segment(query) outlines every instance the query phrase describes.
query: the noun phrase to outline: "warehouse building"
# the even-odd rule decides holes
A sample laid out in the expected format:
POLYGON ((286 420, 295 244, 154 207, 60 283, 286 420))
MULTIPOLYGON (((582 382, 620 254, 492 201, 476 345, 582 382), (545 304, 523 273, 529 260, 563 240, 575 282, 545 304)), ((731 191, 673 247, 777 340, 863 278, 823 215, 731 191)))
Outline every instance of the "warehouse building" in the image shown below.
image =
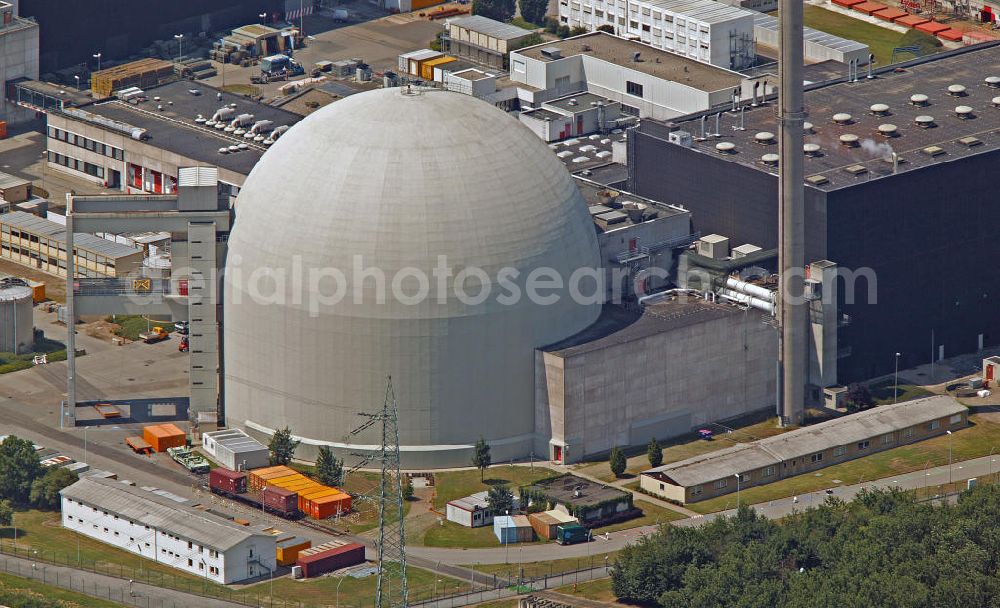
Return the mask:
POLYGON ((469 59, 481 65, 496 69, 506 69, 506 62, 508 53, 524 45, 526 41, 538 37, 535 32, 478 15, 450 19, 447 24, 447 35, 443 42, 450 53, 469 59))
POLYGON ((271 574, 276 566, 276 541, 273 535, 245 527, 209 513, 178 497, 129 485, 116 481, 87 476, 61 491, 62 526, 67 529, 154 561, 216 583, 228 584, 271 574))
POLYGON ((134 194, 175 194, 179 168, 203 165, 217 166, 220 189, 228 196, 235 197, 246 178, 266 150, 276 130, 282 130, 302 119, 299 115, 199 84, 180 80, 153 88, 128 100, 114 100, 48 112, 48 165, 52 170, 88 180, 106 188, 134 194), (213 118, 223 122, 229 131, 216 127, 213 118), (232 123, 245 116, 240 124, 233 128, 232 123))
POLYGON ((968 409, 949 396, 934 396, 917 400, 882 406, 746 444, 739 445, 647 470, 640 475, 642 489, 655 495, 685 503, 696 502, 756 486, 807 473, 829 466, 960 429, 966 427, 968 409))
POLYGON ((732 70, 740 70, 753 66, 756 60, 754 45, 754 24, 755 12, 710 0, 641 0, 637 2, 594 0, 559 0, 559 22, 572 28, 581 27, 593 32, 603 25, 613 26, 615 35, 625 38, 635 38, 646 44, 705 63, 732 70))
MULTIPOLYGON (((839 299, 838 382, 842 384, 893 372, 898 351, 900 369, 979 349, 1000 342, 995 325, 1000 267, 982 262, 1000 258, 1000 239, 995 238, 996 186, 992 173, 1000 158, 1000 76, 991 67, 1000 64, 1000 45, 995 43, 951 51, 906 63, 852 83, 837 81, 808 85, 804 100, 810 113, 805 134, 805 260, 835 260, 845 273, 839 299)), ((682 204, 692 211, 696 229, 771 250, 778 245, 777 123, 771 102, 719 115, 719 136, 699 141, 705 123, 715 133, 715 115, 701 115, 671 126, 647 120, 629 134, 629 190, 645 197, 682 204)))
POLYGON ((744 100, 773 91, 774 77, 748 77, 734 71, 705 63, 643 43, 602 32, 593 32, 571 38, 528 47, 512 52, 510 58, 510 80, 528 86, 519 93, 522 101, 535 108, 545 101, 575 93, 586 92, 620 103, 622 114, 664 120, 732 103, 734 96, 744 100))
MULTIPOLYGON (((19 109, 16 103, 10 99, 15 96, 10 83, 19 79, 37 79, 39 75, 39 25, 33 20, 19 16, 17 2, 0 1, 0 83, 4 84, 5 90, 0 97, 0 121, 17 122, 33 118, 33 112, 19 109)), ((5 130, 0 136, 5 136, 5 130)))
POLYGON ((269 466, 269 453, 268 448, 239 429, 227 429, 204 433, 202 437, 203 449, 217 462, 230 470, 239 471, 245 471, 269 466))
MULTIPOLYGON (((866 66, 869 61, 870 47, 865 44, 804 26, 803 30, 804 46, 804 60, 808 63, 828 61, 835 61, 845 64, 856 61, 858 66, 866 66)), ((778 19, 772 15, 757 14, 754 21, 754 30, 758 51, 763 46, 774 53, 778 52, 780 37, 778 19)))
MULTIPOLYGON (((13 211, 5 214, 0 214, 0 258, 8 259, 55 276, 66 277, 66 230, 64 225, 21 211, 13 211)), ((138 273, 143 264, 144 254, 142 249, 121 244, 92 235, 93 234, 74 234, 76 256, 77 276, 93 278, 100 277, 123 277, 138 273)))

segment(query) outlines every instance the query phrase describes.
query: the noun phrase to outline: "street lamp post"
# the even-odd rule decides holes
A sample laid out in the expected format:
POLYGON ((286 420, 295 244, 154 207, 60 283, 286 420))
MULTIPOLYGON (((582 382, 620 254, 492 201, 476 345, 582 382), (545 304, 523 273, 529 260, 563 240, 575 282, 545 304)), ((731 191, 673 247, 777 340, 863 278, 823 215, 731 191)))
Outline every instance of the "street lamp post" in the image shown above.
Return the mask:
POLYGON ((990 456, 989 475, 990 480, 992 480, 993 470, 993 464, 995 461, 994 457, 993 459, 993 454, 996 446, 991 446, 990 456))
POLYGON ((949 438, 949 486, 952 482, 952 453, 953 455, 952 448, 953 443, 952 440, 952 431, 948 430, 946 432, 949 438))
POLYGON ((178 63, 180 63, 182 56, 182 43, 184 35, 183 33, 179 34, 174 34, 174 38, 178 40, 178 63))
POLYGON ((894 385, 893 405, 897 403, 898 393, 898 373, 899 359, 902 353, 896 352, 895 355, 894 385))
POLYGON ((76 84, 76 88, 79 90, 77 91, 81 90, 80 83, 80 76, 78 75, 74 75, 74 77, 76 84))
POLYGON ((93 58, 97 59, 97 72, 101 71, 101 64, 102 52, 97 52, 99 53, 93 54, 93 58))
POLYGON ((348 576, 342 576, 340 581, 338 583, 336 591, 336 607, 339 608, 339 592, 340 586, 347 577, 348 576))
POLYGON ((258 14, 258 17, 261 19, 262 25, 267 16, 267 13, 265 12, 261 12, 263 13, 258 14))

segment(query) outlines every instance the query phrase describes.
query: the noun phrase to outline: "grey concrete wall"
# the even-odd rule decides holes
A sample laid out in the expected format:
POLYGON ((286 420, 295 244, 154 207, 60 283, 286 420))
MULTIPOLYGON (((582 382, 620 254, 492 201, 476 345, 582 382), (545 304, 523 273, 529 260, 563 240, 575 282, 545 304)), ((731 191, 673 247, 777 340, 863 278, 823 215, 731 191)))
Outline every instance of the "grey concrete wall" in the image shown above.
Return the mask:
MULTIPOLYGON (((16 18, 14 23, 5 28, 0 28, 0 84, 22 77, 36 80, 39 76, 39 26, 33 22, 16 18)), ((12 122, 33 118, 34 112, 22 109, 5 99, 5 95, 0 95, 0 120, 12 122)))
POLYGON ((774 406, 777 336, 774 328, 762 322, 760 314, 751 310, 653 335, 563 359, 549 352, 536 359, 536 390, 540 393, 536 408, 536 430, 539 444, 569 444, 569 462, 608 450, 612 447, 642 444, 654 436, 663 439, 689 432, 692 428, 774 406), (540 435, 548 428, 550 437, 540 435))

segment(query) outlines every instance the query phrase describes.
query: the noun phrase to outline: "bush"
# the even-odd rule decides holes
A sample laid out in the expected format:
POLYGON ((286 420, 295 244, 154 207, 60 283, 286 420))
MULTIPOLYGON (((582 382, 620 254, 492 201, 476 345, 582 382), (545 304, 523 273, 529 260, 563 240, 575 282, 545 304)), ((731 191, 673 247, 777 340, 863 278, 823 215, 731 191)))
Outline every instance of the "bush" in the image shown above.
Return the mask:
POLYGON ((624 452, 618 447, 616 446, 612 448, 610 455, 610 467, 612 472, 616 478, 620 478, 624 473, 627 466, 627 460, 624 452))
POLYGON ((59 510, 61 502, 60 491, 78 480, 77 474, 64 468, 50 468, 32 483, 30 494, 30 502, 37 508, 43 510, 59 510))

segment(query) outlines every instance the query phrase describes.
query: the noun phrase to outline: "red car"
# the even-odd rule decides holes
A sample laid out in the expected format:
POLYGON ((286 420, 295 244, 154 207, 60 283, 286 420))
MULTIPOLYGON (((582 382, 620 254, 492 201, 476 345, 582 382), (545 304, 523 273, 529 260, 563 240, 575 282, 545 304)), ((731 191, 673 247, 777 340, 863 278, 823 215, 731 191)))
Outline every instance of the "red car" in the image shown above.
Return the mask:
POLYGON ((699 429, 698 433, 701 439, 707 440, 711 440, 713 437, 713 432, 708 429, 699 429))

